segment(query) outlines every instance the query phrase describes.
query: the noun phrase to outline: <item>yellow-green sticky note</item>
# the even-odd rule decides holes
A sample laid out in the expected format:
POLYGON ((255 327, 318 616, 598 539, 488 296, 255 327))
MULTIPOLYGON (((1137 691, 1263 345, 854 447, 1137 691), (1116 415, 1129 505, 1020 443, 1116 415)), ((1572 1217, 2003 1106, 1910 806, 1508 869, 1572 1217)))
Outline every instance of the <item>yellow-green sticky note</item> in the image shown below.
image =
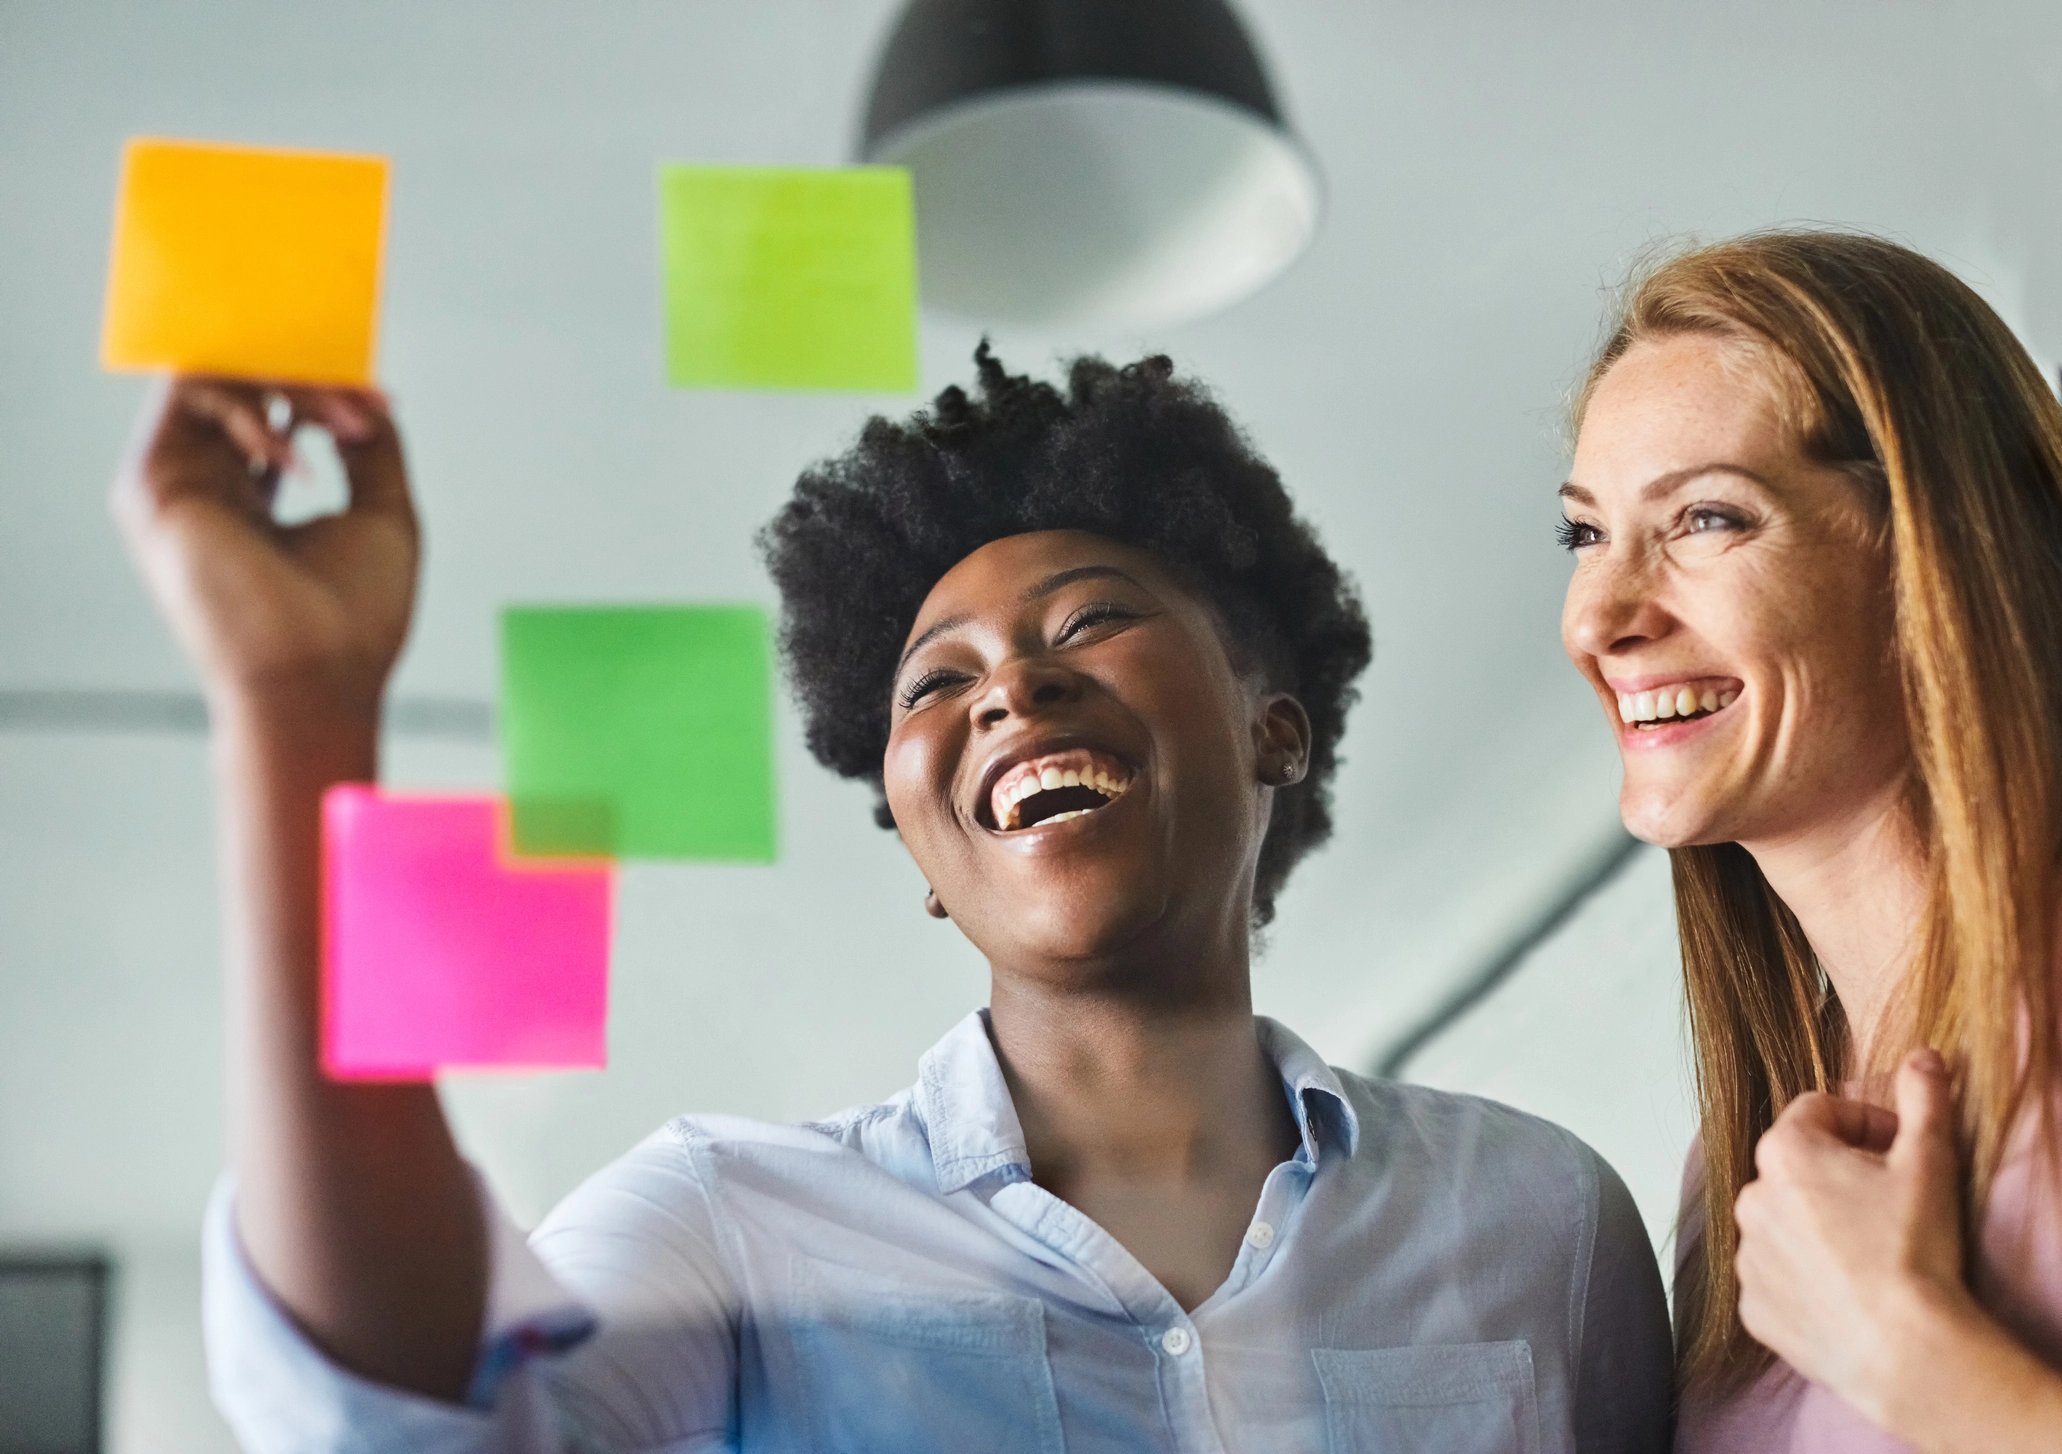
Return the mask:
POLYGON ((910 174, 902 168, 799 169, 723 167, 673 164, 660 168, 660 207, 667 366, 670 382, 679 387, 910 392, 917 386, 915 222, 910 174))
POLYGON ((513 607, 503 612, 501 730, 515 851, 526 856, 610 855, 625 858, 772 862, 776 849, 772 706, 774 680, 770 622, 757 606, 677 606, 513 607))

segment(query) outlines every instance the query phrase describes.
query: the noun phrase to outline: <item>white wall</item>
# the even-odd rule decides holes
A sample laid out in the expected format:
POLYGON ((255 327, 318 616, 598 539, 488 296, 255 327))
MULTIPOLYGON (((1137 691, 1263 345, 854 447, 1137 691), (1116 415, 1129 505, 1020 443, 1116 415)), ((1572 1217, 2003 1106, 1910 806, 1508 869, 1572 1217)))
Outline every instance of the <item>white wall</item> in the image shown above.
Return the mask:
POLYGON ((1492 1097, 1558 1122, 1584 1138, 1616 1168, 1629 1186, 1667 1270, 1677 1208, 1682 1159, 1695 1127, 1667 855, 1658 849, 1645 848, 1523 960, 1506 982, 1415 1055, 1405 1070, 1413 1081, 1492 1097))
POLYGON ((114 1330, 108 1368, 108 1454, 236 1454, 236 1442, 206 1396, 199 1316, 200 1261, 190 1238, 168 1243, 139 1241, 116 1245, 119 1274, 114 1287, 114 1330))
MULTIPOLYGON (((1272 289, 1219 317, 1151 338, 1001 334, 1004 357, 1039 365, 1063 349, 1161 347, 1219 388, 1365 589, 1379 650, 1345 748, 1338 841, 1297 876, 1256 979, 1259 1001, 1342 1063, 1360 1064, 1551 897, 1613 820, 1610 741, 1554 644, 1564 563, 1549 545, 1563 396, 1595 332, 1605 286, 1649 238, 1810 218, 1890 230, 1965 270, 2049 353, 2062 333, 2049 139, 2062 134, 2062 7, 2026 0, 1730 0, 1721 6, 1578 0, 1249 0, 1291 114, 1326 168, 1329 214, 1312 252, 1272 289)), ((0 0, 0 687, 184 688, 190 681, 122 561, 101 498, 139 390, 94 365, 110 203, 121 139, 147 132, 383 151, 396 163, 381 372, 400 402, 429 530, 429 576, 401 690, 482 699, 492 691, 494 611, 510 599, 767 599, 748 541, 806 459, 840 448, 869 409, 913 401, 672 393, 661 382, 651 199, 658 158, 831 163, 845 158, 868 59, 890 0, 363 1, 341 9, 246 0, 0 0)), ((100 1239, 118 1248, 186 1246, 221 1149, 215 906, 203 750, 191 739, 0 732, 0 1238, 100 1239)), ((783 861, 771 869, 631 868, 625 879, 608 1072, 466 1082, 453 1090, 463 1137, 526 1217, 666 1115, 688 1108, 808 1116, 903 1085, 918 1052, 986 991, 975 956, 917 907, 922 885, 853 789, 816 771, 783 721, 783 861)), ((1493 1008, 1420 1068, 1568 1119, 1608 1153, 1656 1216, 1680 1155, 1658 989, 1670 979, 1649 923, 1516 986, 1540 1018, 1493 1008)), ((165 1390, 193 1378, 172 1314, 124 1314, 123 1429, 149 1429, 165 1390)), ((395 781, 491 788, 491 750, 397 742, 395 781)), ((973 330, 932 320, 922 334, 925 388, 966 377, 973 330)), ((136 1282, 185 1299, 170 1261, 136 1282)))

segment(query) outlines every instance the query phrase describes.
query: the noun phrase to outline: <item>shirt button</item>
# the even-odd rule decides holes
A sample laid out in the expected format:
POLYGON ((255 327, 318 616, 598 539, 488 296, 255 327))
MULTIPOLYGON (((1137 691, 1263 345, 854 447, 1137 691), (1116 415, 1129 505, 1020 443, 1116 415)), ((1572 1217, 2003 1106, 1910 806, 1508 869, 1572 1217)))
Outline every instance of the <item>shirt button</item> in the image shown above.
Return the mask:
POLYGON ((1168 1329, 1163 1335, 1161 1342, 1163 1347, 1168 1354, 1178 1357, 1186 1353, 1192 1345, 1192 1338, 1187 1329, 1177 1326, 1168 1329))
POLYGON ((1275 1238, 1275 1230, 1270 1223, 1263 1221, 1256 1221, 1248 1231, 1246 1239, 1250 1245, 1258 1249, 1270 1247, 1275 1238))

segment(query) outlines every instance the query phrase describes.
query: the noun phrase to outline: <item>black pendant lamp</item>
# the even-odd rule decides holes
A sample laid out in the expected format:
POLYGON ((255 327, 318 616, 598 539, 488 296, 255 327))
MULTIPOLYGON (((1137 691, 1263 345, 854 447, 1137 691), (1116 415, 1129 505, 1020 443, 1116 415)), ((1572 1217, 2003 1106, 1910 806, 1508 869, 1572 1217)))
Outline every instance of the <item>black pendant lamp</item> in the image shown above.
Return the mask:
POLYGON ((978 322, 1157 327, 1205 315, 1247 296, 1282 271, 1307 246, 1318 224, 1322 191, 1313 158, 1287 127, 1252 42, 1225 0, 910 0, 889 36, 863 123, 862 160, 910 168, 917 198, 920 281, 925 303, 978 322))

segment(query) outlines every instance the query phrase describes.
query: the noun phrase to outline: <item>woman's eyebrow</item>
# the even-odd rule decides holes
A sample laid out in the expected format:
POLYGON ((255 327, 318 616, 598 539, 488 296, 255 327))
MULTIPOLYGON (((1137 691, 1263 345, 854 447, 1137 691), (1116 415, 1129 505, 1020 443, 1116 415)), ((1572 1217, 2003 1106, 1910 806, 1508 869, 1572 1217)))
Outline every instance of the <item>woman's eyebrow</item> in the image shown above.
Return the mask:
POLYGON ((898 662, 895 674, 899 675, 911 657, 924 646, 939 636, 968 624, 973 619, 970 615, 962 613, 941 619, 928 628, 907 647, 898 662))
POLYGON ((1118 579, 1139 588, 1144 589, 1134 577, 1115 566, 1091 564, 1061 570, 1047 577, 1025 590, 1020 597, 1020 603, 1028 603, 1046 597, 1067 585, 1083 579, 1102 578, 1118 579))
MULTIPOLYGON (((1746 467, 1729 462, 1713 461, 1667 472, 1647 482, 1639 492, 1642 502, 1651 502, 1676 490, 1695 479, 1708 474, 1721 473, 1742 477, 1766 488, 1772 488, 1769 481, 1762 475, 1746 467)), ((1561 485, 1557 492, 1557 497, 1594 508, 1596 501, 1592 493, 1570 481, 1561 485)))
MULTIPOLYGON (((1116 566, 1093 564, 1068 568, 1051 574, 1024 590, 1019 599, 1021 603, 1027 604, 1050 595, 1070 584, 1083 579, 1104 578, 1121 580, 1141 589, 1145 589, 1134 577, 1116 566)), ((911 657, 924 646, 939 636, 969 624, 972 618, 969 614, 961 613, 941 619, 929 627, 911 643, 899 659, 896 671, 898 676, 911 657)))

